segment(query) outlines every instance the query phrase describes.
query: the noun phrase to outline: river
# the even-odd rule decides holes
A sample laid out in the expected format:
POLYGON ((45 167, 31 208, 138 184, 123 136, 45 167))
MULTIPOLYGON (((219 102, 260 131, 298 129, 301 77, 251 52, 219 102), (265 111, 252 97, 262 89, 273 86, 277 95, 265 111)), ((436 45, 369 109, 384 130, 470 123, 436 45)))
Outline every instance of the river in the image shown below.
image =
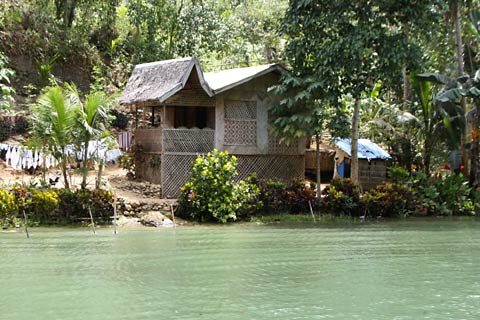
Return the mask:
POLYGON ((272 226, 242 225, 181 227, 176 229, 122 230, 115 237, 110 229, 100 229, 95 237, 88 229, 30 229, 30 240, 22 233, 0 232, 0 320, 41 319, 116 319, 289 319, 480 319, 480 220, 450 221, 432 219, 428 221, 401 221, 359 224, 331 224, 327 225, 281 224, 272 226))

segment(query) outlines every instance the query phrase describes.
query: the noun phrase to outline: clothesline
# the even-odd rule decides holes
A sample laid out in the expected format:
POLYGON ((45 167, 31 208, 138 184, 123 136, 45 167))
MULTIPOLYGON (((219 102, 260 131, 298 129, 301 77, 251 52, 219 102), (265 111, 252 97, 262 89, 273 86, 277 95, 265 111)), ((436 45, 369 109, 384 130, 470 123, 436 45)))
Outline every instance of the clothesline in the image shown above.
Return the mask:
MULTIPOLYGON (((40 167, 44 167, 47 169, 58 166, 58 162, 52 155, 43 153, 39 150, 32 150, 24 146, 16 146, 0 143, 0 150, 6 150, 5 157, 6 164, 15 170, 28 169, 40 167)), ((105 140, 93 140, 89 142, 87 154, 87 159, 95 158, 102 159, 107 162, 117 160, 122 154, 121 150, 117 148, 109 150, 105 140)), ((84 150, 77 151, 76 153, 73 145, 68 145, 65 150, 66 154, 70 156, 75 156, 77 160, 82 161, 84 157, 84 150)))

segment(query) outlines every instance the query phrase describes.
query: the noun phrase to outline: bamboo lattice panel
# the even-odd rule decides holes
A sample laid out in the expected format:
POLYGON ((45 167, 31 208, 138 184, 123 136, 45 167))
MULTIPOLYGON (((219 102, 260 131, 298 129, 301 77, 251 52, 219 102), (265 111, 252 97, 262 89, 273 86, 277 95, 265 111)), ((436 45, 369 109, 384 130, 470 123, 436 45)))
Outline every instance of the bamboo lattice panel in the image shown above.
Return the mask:
POLYGON ((260 179, 272 179, 285 181, 287 182, 297 178, 304 178, 305 167, 304 164, 304 155, 294 156, 268 156, 264 155, 246 156, 238 155, 238 179, 244 179, 255 172, 260 179))
POLYGON ((230 100, 225 100, 224 105, 225 103, 225 118, 233 120, 256 120, 256 101, 252 101, 230 100))
POLYGON ((225 128, 224 145, 256 145, 257 140, 256 127, 256 120, 229 120, 225 119, 225 128))
POLYGON ((180 194, 180 188, 190 179, 192 164, 197 157, 196 155, 162 155, 162 196, 168 198, 177 198, 180 194))
POLYGON ((163 129, 163 136, 164 152, 189 153, 207 153, 214 149, 214 137, 215 131, 212 129, 163 129))
POLYGON ((225 100, 225 126, 224 145, 257 145, 257 134, 256 130, 257 126, 256 117, 256 101, 225 100))
POLYGON ((278 138, 273 134, 269 134, 268 138, 269 140, 268 149, 270 154, 291 155, 295 155, 299 153, 298 148, 299 141, 296 138, 289 146, 285 143, 279 143, 279 138, 278 138))

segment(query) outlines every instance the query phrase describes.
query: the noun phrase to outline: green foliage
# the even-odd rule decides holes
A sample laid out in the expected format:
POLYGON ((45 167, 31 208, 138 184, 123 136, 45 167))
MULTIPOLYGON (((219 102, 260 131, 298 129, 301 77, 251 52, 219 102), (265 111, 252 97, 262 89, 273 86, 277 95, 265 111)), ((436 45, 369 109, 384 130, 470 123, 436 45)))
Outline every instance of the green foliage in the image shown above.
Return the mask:
POLYGON ((402 167, 393 166, 388 168, 388 176, 390 181, 394 184, 405 183, 409 178, 409 173, 406 169, 402 167))
POLYGON ((408 214, 414 211, 415 207, 414 195, 412 189, 402 184, 385 182, 366 192, 360 200, 366 215, 377 217, 394 217, 408 214))
POLYGON ((458 174, 450 173, 445 176, 438 174, 432 176, 428 176, 420 172, 412 179, 411 184, 415 192, 416 199, 418 203, 418 207, 415 213, 419 215, 469 215, 474 213, 475 209, 471 196, 474 191, 468 186, 468 181, 466 181, 462 174, 458 174))
POLYGON ((343 179, 335 178, 327 188, 322 191, 323 197, 321 201, 321 208, 328 213, 339 215, 351 215, 355 216, 360 214, 358 209, 360 200, 360 189, 358 184, 354 183, 349 179, 343 179))
POLYGON ((28 202, 26 207, 26 211, 28 215, 30 221, 41 224, 58 223, 63 222, 60 220, 61 216, 58 210, 60 202, 59 196, 56 190, 51 190, 47 189, 43 190, 35 189, 30 189, 29 194, 28 202))
POLYGON ((0 189, 0 224, 5 225, 14 225, 16 221, 15 218, 18 212, 18 206, 14 194, 6 190, 0 189))
POLYGON ((37 225, 74 223, 88 220, 90 216, 87 208, 90 208, 95 221, 108 222, 113 212, 113 193, 103 190, 82 190, 72 191, 68 189, 38 189, 17 185, 13 187, 11 192, 6 190, 0 189, 0 201, 0 218, 2 214, 1 203, 9 210, 11 216, 9 222, 11 224, 19 209, 24 209, 28 217, 29 223, 37 225))
POLYGON ((181 207, 185 214, 190 216, 191 218, 203 221, 218 221, 223 223, 237 219, 237 214, 256 193, 256 188, 247 183, 239 183, 235 182, 237 161, 236 157, 228 155, 228 152, 220 152, 216 150, 206 155, 198 157, 193 164, 191 179, 181 188, 182 192, 179 201, 181 207))
POLYGON ((14 88, 11 85, 10 81, 14 74, 13 70, 6 68, 7 60, 3 53, 0 50, 0 111, 4 111, 9 109, 9 108, 13 102, 13 98, 12 96, 15 92, 14 88))
POLYGON ((11 119, 6 117, 0 117, 0 141, 3 141, 9 138, 13 132, 14 126, 12 123, 11 119))

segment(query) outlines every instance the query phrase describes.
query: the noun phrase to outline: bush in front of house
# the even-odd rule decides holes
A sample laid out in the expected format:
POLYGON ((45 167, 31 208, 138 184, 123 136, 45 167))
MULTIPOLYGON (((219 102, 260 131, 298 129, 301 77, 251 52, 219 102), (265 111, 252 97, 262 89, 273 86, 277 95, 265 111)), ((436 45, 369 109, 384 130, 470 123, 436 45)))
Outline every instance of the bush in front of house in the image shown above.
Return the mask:
POLYGON ((13 193, 7 190, 0 189, 0 223, 3 227, 5 225, 10 226, 15 225, 16 220, 16 216, 18 212, 18 207, 15 196, 13 193))
POLYGON ((357 216, 361 214, 360 208, 360 188, 358 184, 354 183, 349 179, 344 179, 336 178, 331 180, 331 184, 322 191, 323 197, 321 201, 321 210, 327 213, 337 215, 346 215, 357 216))
POLYGON ((228 221, 233 221, 237 219, 237 214, 248 209, 248 202, 254 198, 258 192, 257 187, 251 183, 245 182, 234 182, 237 175, 237 160, 235 156, 231 156, 226 152, 221 152, 215 150, 206 155, 198 157, 193 163, 191 179, 181 188, 181 194, 179 200, 179 216, 191 218, 201 221, 218 221, 224 223, 228 221))
POLYGON ((431 176, 427 176, 422 173, 417 174, 411 179, 410 184, 415 191, 415 197, 418 203, 417 211, 413 212, 417 215, 471 215, 475 213, 475 201, 478 191, 474 190, 468 185, 468 181, 464 178, 462 174, 456 174, 452 172, 445 175, 439 174, 435 174, 431 176))
POLYGON ((0 189, 0 221, 5 221, 3 212, 10 212, 6 217, 10 217, 6 224, 11 225, 15 222, 23 222, 23 209, 27 215, 29 223, 37 225, 60 224, 76 223, 89 220, 90 216, 89 207, 95 222, 107 222, 113 214, 113 194, 105 190, 80 190, 74 191, 67 189, 53 189, 32 188, 19 185, 14 185, 11 191, 0 189), (11 203, 12 197, 14 206, 7 204, 11 203))
POLYGON ((366 216, 379 217, 394 217, 407 215, 415 211, 416 205, 415 197, 412 189, 406 185, 398 183, 385 182, 377 185, 377 187, 365 192, 361 200, 361 205, 366 216))

